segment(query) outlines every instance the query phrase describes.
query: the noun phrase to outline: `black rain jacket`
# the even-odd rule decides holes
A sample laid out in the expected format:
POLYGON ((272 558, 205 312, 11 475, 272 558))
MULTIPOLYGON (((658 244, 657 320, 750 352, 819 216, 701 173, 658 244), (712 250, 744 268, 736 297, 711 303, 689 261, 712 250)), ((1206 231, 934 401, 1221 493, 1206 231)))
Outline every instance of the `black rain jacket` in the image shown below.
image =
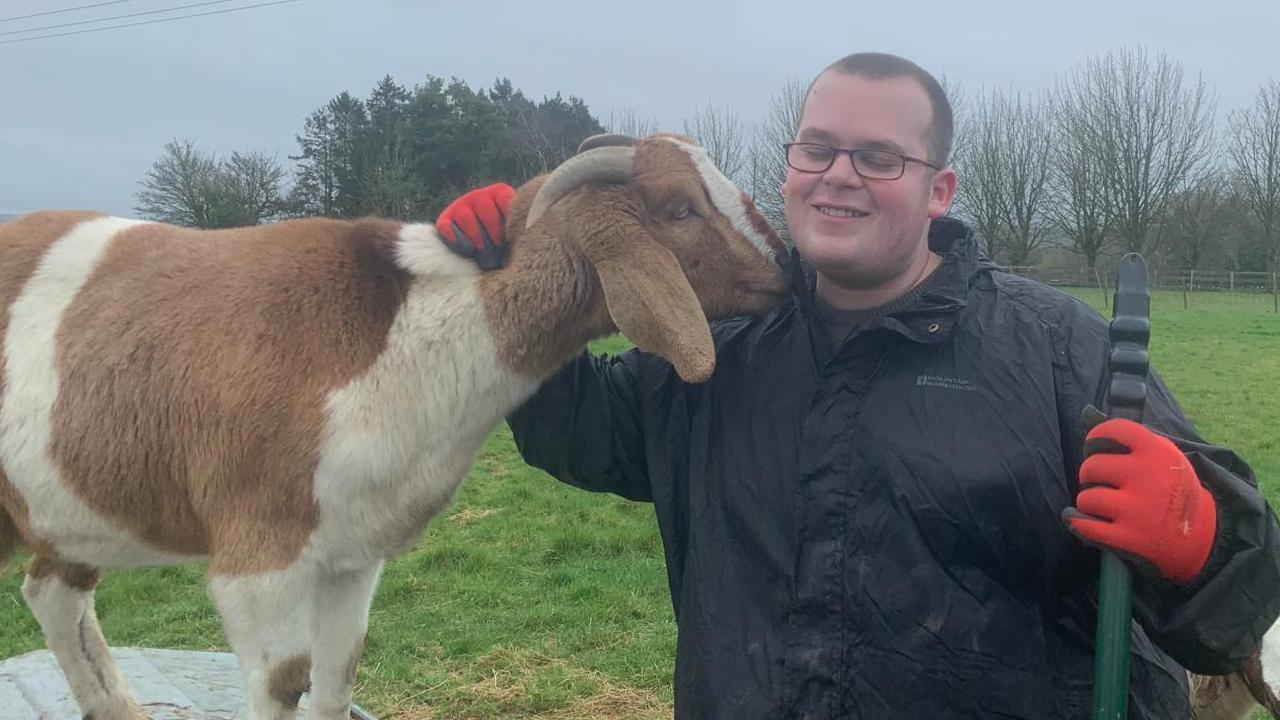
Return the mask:
MULTIPOLYGON (((811 279, 798 271, 795 298, 763 317, 733 319, 714 326, 718 367, 706 385, 685 385, 663 359, 636 350, 608 359, 585 354, 568 365, 509 419, 525 460, 576 487, 655 503, 679 634, 675 674, 676 718, 717 720, 863 718, 1087 718, 1090 712, 1099 553, 1069 534, 1059 515, 1075 498, 1083 445, 1082 408, 1103 407, 1109 323, 1087 305, 1042 284, 1000 272, 982 257, 969 229, 947 218, 931 227, 930 245, 944 260, 915 305, 875 321, 834 348, 813 312, 811 279)), ((1236 454, 1202 441, 1154 371, 1145 423, 1177 441, 1218 503, 1218 533, 1207 569, 1190 585, 1177 587, 1147 575, 1135 576, 1130 719, 1189 718, 1187 670, 1224 674, 1244 662, 1280 610, 1280 533, 1248 467, 1236 454)))

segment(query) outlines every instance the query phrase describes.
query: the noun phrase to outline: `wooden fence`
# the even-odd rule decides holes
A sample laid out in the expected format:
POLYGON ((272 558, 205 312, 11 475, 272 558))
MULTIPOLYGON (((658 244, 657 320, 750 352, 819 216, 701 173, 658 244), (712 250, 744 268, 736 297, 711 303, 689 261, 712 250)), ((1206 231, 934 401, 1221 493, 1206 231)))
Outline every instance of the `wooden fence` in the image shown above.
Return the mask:
MULTIPOLYGON (((1280 314, 1280 273, 1271 272, 1215 271, 1181 270, 1166 271, 1151 268, 1148 278, 1149 285, 1154 290, 1182 291, 1186 305, 1185 294, 1199 292, 1224 292, 1262 294, 1270 294, 1273 298, 1273 309, 1280 314)), ((1109 288, 1114 281, 1114 268, 1100 268, 1091 275, 1087 269, 1044 269, 1031 266, 1010 266, 1000 268, 1005 271, 1038 280, 1047 284, 1058 286, 1109 288)))

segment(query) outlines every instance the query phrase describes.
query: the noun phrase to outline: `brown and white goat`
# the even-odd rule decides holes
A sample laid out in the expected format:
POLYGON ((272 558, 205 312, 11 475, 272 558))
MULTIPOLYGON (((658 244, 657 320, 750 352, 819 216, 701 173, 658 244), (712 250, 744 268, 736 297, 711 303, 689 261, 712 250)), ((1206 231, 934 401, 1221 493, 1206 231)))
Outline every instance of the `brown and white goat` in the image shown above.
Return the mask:
POLYGON ((589 340, 616 331, 669 359, 685 380, 704 381, 715 365, 707 318, 764 311, 786 294, 788 276, 775 261, 783 246, 749 202, 694 144, 670 135, 634 141, 608 137, 588 141, 584 152, 518 191, 509 225, 510 261, 504 269, 486 273, 447 250, 430 224, 313 219, 222 231, 199 231, 79 212, 41 212, 0 225, 0 337, 4 338, 0 387, 0 554, 21 541, 34 555, 22 590, 86 717, 102 720, 143 717, 107 650, 92 606, 100 569, 207 561, 208 588, 244 671, 251 718, 289 719, 309 681, 311 719, 346 718, 374 591, 384 561, 404 551, 453 497, 483 441, 500 421, 589 340))

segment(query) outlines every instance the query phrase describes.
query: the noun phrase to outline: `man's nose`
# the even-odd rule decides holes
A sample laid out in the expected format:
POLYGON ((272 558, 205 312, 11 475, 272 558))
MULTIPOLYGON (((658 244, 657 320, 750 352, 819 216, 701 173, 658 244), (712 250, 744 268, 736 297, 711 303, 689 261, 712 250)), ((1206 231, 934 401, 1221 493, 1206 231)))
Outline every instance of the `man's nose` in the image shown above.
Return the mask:
POLYGON ((851 153, 841 152, 836 157, 831 167, 826 170, 823 175, 823 180, 826 184, 848 186, 859 186, 863 185, 863 179, 855 170, 851 153))

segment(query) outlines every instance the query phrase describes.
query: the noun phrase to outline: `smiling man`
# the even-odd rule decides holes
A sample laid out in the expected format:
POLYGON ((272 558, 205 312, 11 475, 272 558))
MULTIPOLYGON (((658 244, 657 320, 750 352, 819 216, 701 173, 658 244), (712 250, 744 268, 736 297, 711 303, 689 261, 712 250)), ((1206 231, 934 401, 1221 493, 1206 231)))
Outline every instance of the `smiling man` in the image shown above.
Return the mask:
POLYGON ((866 309, 902 297, 938 266, 941 258, 928 250, 927 231, 931 220, 946 215, 957 188, 956 173, 945 165, 952 137, 952 113, 940 86, 921 71, 920 77, 882 75, 898 67, 886 58, 874 65, 865 56, 851 56, 820 75, 810 86, 795 143, 784 146, 790 171, 783 187, 787 222, 801 256, 817 270, 817 296, 835 308, 866 309), (864 64, 882 71, 875 74, 859 74, 864 64), (936 103, 941 110, 936 118, 932 106, 936 103))
MULTIPOLYGON (((997 271, 964 224, 947 216, 958 183, 948 161, 953 130, 950 104, 935 78, 902 57, 868 53, 846 57, 819 73, 807 94, 796 139, 787 145, 786 216, 794 242, 795 297, 770 314, 716 324, 718 369, 706 385, 685 385, 664 360, 636 350, 611 359, 580 356, 509 420, 524 459, 571 485, 654 502, 679 632, 675 672, 676 718, 752 719, 903 718, 1084 718, 1090 713, 1099 545, 1121 552, 1136 569, 1130 719, 1190 718, 1187 674, 1230 672, 1250 655, 1280 610, 1280 531, 1245 462, 1202 440, 1154 372, 1145 428, 1119 419, 1089 427, 1081 417, 1104 396, 1108 325, 1090 307, 1049 287, 997 271)), ((488 189, 467 194, 445 213, 479 217, 491 237, 501 237, 502 197, 488 189)))

